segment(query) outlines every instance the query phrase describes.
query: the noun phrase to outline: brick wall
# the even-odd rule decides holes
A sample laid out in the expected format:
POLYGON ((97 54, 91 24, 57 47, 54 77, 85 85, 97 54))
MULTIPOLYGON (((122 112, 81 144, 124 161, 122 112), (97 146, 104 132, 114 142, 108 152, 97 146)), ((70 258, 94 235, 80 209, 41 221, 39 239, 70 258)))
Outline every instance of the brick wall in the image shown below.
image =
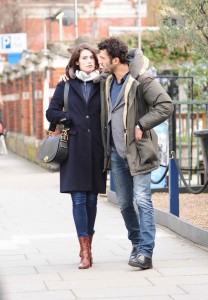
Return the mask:
MULTIPOLYGON (((2 97, 4 104, 4 108, 2 113, 5 126, 6 126, 7 130, 12 131, 16 133, 21 133, 27 136, 35 136, 38 140, 43 138, 45 132, 43 128, 43 120, 44 116, 43 107, 44 83, 45 78, 44 76, 44 72, 34 72, 26 76, 14 80, 7 83, 2 83, 2 97)), ((50 89, 53 91, 58 83, 59 77, 65 73, 65 68, 60 68, 56 70, 51 70, 50 83, 50 89)), ((48 99, 49 104, 50 99, 48 99)))
MULTIPOLYGON (((48 63, 46 62, 44 67, 40 58, 40 65, 34 65, 27 73, 23 72, 22 75, 12 71, 6 75, 1 84, 2 99, 4 104, 2 112, 2 117, 7 133, 6 139, 8 148, 12 151, 20 155, 37 163, 39 163, 38 158, 38 146, 41 140, 45 137, 46 131, 44 128, 45 109, 43 106, 44 91, 46 74, 46 69, 48 69, 48 63)), ((65 67, 68 61, 67 59, 60 58, 60 62, 55 63, 61 67, 55 69, 52 65, 49 71, 49 89, 51 93, 47 100, 46 106, 48 107, 49 102, 57 84, 60 76, 65 73, 65 67)))
MULTIPOLYGON (((138 12, 137 1, 133 0, 134 1, 126 0, 118 1, 93 0, 83 4, 82 1, 78 1, 78 35, 87 35, 94 39, 99 40, 109 35, 109 26, 137 26, 138 20, 138 12)), ((44 15, 48 17, 45 21, 46 27, 46 38, 49 45, 59 41, 60 40, 59 31, 59 20, 49 18, 54 15, 58 10, 65 9, 74 9, 73 3, 56 3, 56 7, 51 7, 51 5, 47 5, 47 1, 43 4, 35 3, 31 3, 31 7, 27 5, 22 4, 23 14, 23 32, 27 32, 28 48, 32 50, 38 50, 43 49, 44 43, 44 15)), ((75 38, 75 26, 73 24, 69 26, 62 26, 63 40, 67 43, 73 43, 75 38)), ((148 26, 148 20, 145 14, 142 18, 142 26, 148 26)), ((159 0, 155 0, 156 3, 159 0)))

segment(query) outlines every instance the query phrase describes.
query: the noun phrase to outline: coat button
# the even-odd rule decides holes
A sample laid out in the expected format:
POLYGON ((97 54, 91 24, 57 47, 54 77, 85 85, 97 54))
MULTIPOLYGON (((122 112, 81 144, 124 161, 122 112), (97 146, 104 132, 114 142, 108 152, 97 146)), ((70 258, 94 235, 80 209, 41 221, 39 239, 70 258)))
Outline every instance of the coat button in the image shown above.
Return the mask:
POLYGON ((90 129, 86 130, 89 132, 90 132, 90 129))
POLYGON ((87 120, 89 117, 89 115, 86 115, 87 120))

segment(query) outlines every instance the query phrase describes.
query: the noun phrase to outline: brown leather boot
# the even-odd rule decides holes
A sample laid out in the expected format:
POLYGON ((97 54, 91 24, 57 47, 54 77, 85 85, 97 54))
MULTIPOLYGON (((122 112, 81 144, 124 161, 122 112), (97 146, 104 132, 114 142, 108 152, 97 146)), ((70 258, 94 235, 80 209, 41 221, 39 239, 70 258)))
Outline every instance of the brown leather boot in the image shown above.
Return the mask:
POLYGON ((89 237, 87 236, 88 237, 83 237, 79 238, 80 247, 81 259, 79 266, 79 269, 85 269, 89 268, 91 264, 90 253, 89 237))
POLYGON ((92 250, 92 243, 93 235, 92 235, 88 237, 90 238, 89 239, 90 251, 90 265, 91 267, 93 263, 92 250))
MULTIPOLYGON (((93 262, 92 252, 91 248, 92 250, 92 243, 93 235, 89 236, 88 235, 89 240, 90 250, 90 266, 92 266, 93 262)), ((79 256, 81 257, 81 250, 80 248, 79 256)))

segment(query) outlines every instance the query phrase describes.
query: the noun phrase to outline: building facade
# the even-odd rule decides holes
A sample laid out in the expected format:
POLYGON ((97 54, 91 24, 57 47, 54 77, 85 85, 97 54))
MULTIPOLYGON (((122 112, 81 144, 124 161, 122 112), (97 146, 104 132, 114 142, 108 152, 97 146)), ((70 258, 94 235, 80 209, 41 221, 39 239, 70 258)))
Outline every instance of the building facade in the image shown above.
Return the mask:
MULTIPOLYGON (((7 139, 8 147, 13 151, 33 161, 38 162, 38 146, 41 140, 45 135, 49 125, 45 118, 45 112, 60 76, 64 72, 70 56, 69 49, 74 46, 75 38, 85 36, 89 37, 96 42, 102 38, 109 36, 110 32, 109 28, 138 27, 138 0, 79 0, 77 10, 75 15, 74 0, 63 0, 59 3, 52 0, 45 1, 29 0, 21 0, 19 3, 19 10, 15 10, 16 19, 16 23, 12 25, 8 22, 4 22, 4 27, 0 24, 0 34, 13 32, 17 29, 27 34, 27 49, 22 53, 20 61, 15 64, 4 64, 4 69, 0 72, 1 84, 0 107, 0 116, 7 130, 7 139), (61 18, 61 23, 56 17, 62 13, 61 18)), ((147 19, 149 1, 142 1, 142 26, 148 26, 148 21, 147 19)), ((13 0, 4 0, 5 4, 9 1, 11 4, 13 0)))
MULTIPOLYGON (((71 44, 79 35, 86 35, 96 40, 98 40, 109 35, 109 27, 124 27, 128 26, 133 27, 138 26, 139 9, 137 0, 78 0, 75 8, 75 0, 63 0, 59 2, 52 0, 39 1, 35 0, 3 0, 4 4, 0 13, 0 33, 4 33, 23 32, 27 34, 27 45, 29 50, 40 50, 44 48, 45 42, 49 45, 60 40, 71 44)), ((152 0, 145 1, 141 0, 141 20, 142 26, 148 26, 147 14, 147 10, 152 0)))

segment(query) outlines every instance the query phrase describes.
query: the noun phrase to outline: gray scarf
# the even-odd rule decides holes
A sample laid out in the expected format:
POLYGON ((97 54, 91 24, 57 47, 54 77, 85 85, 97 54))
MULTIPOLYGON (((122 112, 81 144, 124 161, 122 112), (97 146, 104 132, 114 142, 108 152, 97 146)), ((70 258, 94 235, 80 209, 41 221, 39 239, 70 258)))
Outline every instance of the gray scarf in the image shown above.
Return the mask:
POLYGON ((99 71, 97 70, 94 71, 89 74, 86 74, 86 73, 82 71, 76 70, 76 77, 81 80, 85 82, 94 80, 95 78, 99 76, 99 71))

